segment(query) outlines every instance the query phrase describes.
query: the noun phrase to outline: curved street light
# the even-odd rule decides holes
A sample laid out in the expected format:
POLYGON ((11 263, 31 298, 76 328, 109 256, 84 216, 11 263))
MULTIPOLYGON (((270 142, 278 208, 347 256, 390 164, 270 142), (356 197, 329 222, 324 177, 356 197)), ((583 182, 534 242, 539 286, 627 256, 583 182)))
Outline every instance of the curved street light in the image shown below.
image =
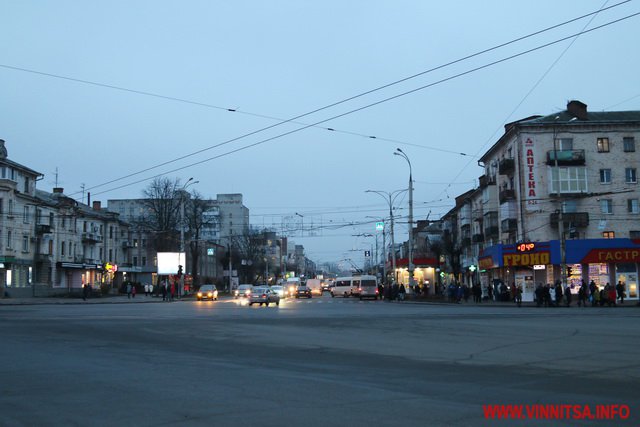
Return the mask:
MULTIPOLYGON (((190 177, 185 183, 180 190, 180 252, 185 254, 185 264, 186 262, 186 257, 184 237, 185 231, 185 198, 184 193, 188 186, 199 183, 199 181, 193 181, 193 177, 190 177)), ((178 297, 180 298, 182 295, 184 287, 184 273, 179 277, 179 282, 178 297)), ((184 271, 186 272, 186 266, 182 266, 184 271)))
POLYGON ((410 172, 409 179, 409 258, 408 263, 409 285, 412 289, 414 285, 414 280, 413 275, 414 271, 413 258, 413 189, 412 170, 412 166, 409 157, 398 147, 393 154, 401 157, 405 159, 408 163, 410 172))
POLYGON ((394 281, 397 279, 396 274, 396 256, 395 252, 394 231, 394 220, 392 208, 393 204, 397 196, 408 190, 406 189, 402 189, 389 192, 378 190, 366 190, 365 193, 374 193, 379 195, 385 199, 388 203, 389 207, 389 212, 391 224, 391 228, 390 232, 391 236, 392 257, 392 261, 393 275, 394 281))

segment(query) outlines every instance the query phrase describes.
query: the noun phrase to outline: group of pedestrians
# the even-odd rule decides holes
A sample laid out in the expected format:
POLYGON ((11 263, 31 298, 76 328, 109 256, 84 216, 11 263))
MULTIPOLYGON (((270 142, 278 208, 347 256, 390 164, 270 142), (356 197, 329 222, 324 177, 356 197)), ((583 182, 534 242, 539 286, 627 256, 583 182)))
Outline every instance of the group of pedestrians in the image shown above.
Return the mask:
POLYGON ((543 285, 540 282, 536 287, 534 296, 537 307, 563 306, 570 307, 574 298, 577 298, 577 306, 586 308, 589 303, 592 307, 599 306, 616 306, 618 301, 623 305, 626 294, 625 285, 620 281, 614 286, 607 282, 601 289, 593 280, 587 285, 583 279, 575 296, 571 285, 567 285, 564 289, 560 281, 556 281, 554 285, 549 284, 543 285))

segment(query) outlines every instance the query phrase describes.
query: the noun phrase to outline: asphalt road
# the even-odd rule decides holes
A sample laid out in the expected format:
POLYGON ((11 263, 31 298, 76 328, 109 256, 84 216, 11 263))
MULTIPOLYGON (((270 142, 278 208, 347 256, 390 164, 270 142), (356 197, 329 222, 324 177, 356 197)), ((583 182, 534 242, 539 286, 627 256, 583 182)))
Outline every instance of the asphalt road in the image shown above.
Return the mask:
POLYGON ((166 426, 461 426, 640 425, 639 308, 528 308, 393 303, 324 297, 309 300, 285 301, 278 307, 247 306, 236 300, 142 304, 92 304, 0 306, 0 426, 36 426, 166 426), (628 419, 576 419, 575 413, 562 419, 486 419, 483 405, 525 405, 530 409, 545 405, 578 405, 592 409, 599 405, 621 405, 629 407, 628 419))

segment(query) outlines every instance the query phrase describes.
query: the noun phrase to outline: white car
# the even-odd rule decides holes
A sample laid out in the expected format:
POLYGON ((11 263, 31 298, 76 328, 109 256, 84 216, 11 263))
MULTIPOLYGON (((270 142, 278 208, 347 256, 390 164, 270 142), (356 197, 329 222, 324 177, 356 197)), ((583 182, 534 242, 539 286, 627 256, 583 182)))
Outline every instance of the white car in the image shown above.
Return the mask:
POLYGON ((277 294, 280 298, 284 298, 284 287, 279 285, 275 285, 271 287, 271 290, 277 294))

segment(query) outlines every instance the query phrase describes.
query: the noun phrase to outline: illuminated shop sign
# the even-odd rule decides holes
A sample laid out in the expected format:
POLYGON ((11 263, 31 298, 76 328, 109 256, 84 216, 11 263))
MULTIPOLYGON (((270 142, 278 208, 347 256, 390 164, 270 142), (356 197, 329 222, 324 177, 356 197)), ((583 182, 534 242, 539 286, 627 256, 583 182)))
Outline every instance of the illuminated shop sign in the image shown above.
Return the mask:
POLYGON ((581 261, 585 263, 605 263, 610 262, 614 263, 623 262, 640 262, 640 249, 595 249, 590 251, 588 255, 581 261))
POLYGON ((504 266, 522 266, 545 265, 550 264, 550 252, 540 252, 537 253, 509 254, 503 255, 503 262, 504 266))
POLYGON ((531 242, 525 242, 527 243, 523 243, 516 245, 516 250, 519 252, 529 252, 535 249, 535 243, 531 242))

